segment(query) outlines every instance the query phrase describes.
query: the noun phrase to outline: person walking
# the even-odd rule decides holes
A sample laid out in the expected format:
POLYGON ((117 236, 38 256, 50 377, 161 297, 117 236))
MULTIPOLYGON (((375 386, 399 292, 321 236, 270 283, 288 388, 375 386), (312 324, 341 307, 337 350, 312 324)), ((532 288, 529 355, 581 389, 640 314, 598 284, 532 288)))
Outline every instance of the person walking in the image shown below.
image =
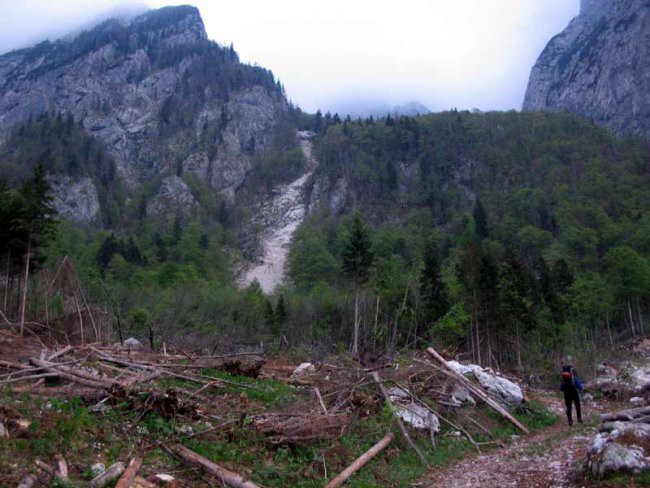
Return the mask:
POLYGON ((567 362, 562 368, 562 381, 559 389, 564 393, 567 417, 569 426, 573 426, 572 409, 572 405, 575 404, 578 423, 582 423, 582 416, 580 398, 579 394, 583 389, 582 383, 573 366, 571 365, 572 357, 568 355, 567 362))

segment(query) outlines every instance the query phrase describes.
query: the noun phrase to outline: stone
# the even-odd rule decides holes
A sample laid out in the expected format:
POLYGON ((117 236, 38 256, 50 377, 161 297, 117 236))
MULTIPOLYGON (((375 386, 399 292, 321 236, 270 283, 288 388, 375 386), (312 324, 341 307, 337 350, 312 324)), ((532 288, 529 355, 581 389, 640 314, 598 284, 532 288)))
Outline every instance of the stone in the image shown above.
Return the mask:
POLYGON ((440 422, 437 416, 421 404, 412 398, 409 393, 398 387, 394 387, 388 390, 389 397, 393 405, 395 414, 403 420, 407 424, 416 429, 430 431, 434 433, 439 433, 440 429, 440 422))
POLYGON ((582 399, 585 401, 592 401, 594 398, 592 394, 588 393, 585 393, 582 395, 582 399))
POLYGON ((637 446, 627 446, 614 442, 610 442, 605 445, 598 459, 592 463, 591 468, 592 473, 599 477, 603 477, 611 473, 627 472, 629 473, 638 474, 646 470, 650 469, 650 464, 646 459, 642 448, 637 446))
POLYGON ((523 402, 523 392, 519 386, 511 381, 477 365, 463 365, 456 361, 447 361, 447 365, 452 368, 456 372, 465 376, 474 376, 491 397, 500 402, 508 406, 520 404, 523 402))
POLYGON ((299 365, 292 373, 292 378, 298 378, 316 373, 316 368, 312 363, 308 362, 304 362, 299 365))
POLYGON ((96 222, 99 215, 100 209, 99 199, 97 190, 91 178, 86 177, 75 180, 71 177, 58 175, 58 176, 49 178, 50 187, 53 198, 52 203, 54 208, 62 218, 80 224, 90 225, 96 222))
POLYGON ((468 404, 471 406, 476 406, 476 400, 472 396, 469 390, 461 384, 455 383, 454 390, 452 394, 452 399, 456 400, 462 404, 468 404))
POLYGON ((195 200, 189 188, 182 178, 175 176, 171 176, 163 179, 157 194, 147 205, 147 214, 154 215, 165 216, 170 223, 177 217, 188 217, 190 212, 191 206, 194 204, 195 200))
POLYGON ((156 484, 164 486, 172 487, 177 486, 176 480, 174 476, 168 474, 160 473, 161 474, 157 474, 153 477, 156 484))
POLYGON ((633 397, 629 399, 629 402, 635 404, 641 404, 645 402, 644 398, 638 397, 633 397))
POLYGON ((571 21, 565 30, 551 39, 532 68, 522 110, 568 111, 590 119, 620 135, 636 135, 650 139, 650 93, 646 83, 650 76, 650 56, 648 51, 647 36, 650 8, 646 0, 582 0, 580 14, 571 21))
POLYGON ((137 339, 133 337, 130 337, 124 341, 124 347, 126 347, 132 349, 138 349, 142 348, 142 343, 137 339))
POLYGON ((0 438, 2 438, 9 437, 9 433, 2 422, 0 422, 0 438))
POLYGON ((98 462, 91 465, 90 470, 92 474, 93 477, 95 477, 102 473, 106 470, 106 468, 104 464, 98 462))

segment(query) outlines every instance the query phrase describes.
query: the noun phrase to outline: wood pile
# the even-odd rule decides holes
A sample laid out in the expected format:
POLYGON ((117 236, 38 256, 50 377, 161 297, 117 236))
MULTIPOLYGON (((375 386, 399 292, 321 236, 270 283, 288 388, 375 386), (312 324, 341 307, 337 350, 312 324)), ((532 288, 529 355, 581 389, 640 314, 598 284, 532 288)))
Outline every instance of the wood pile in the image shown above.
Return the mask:
POLYGON ((345 413, 323 414, 275 414, 265 414, 254 417, 253 424, 256 430, 267 437, 268 442, 274 445, 287 444, 303 444, 320 440, 335 439, 343 435, 349 427, 351 417, 345 413))

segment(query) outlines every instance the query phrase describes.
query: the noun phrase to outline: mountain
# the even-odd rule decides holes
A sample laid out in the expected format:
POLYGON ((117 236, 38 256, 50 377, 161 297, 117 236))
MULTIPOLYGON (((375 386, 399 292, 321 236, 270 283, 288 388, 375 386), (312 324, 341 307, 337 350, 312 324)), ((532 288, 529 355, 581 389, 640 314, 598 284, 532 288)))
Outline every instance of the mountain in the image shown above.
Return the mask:
MULTIPOLYGON (((129 20, 111 19, 72 38, 42 44, 0 56, 0 144, 5 143, 0 171, 7 174, 7 160, 21 160, 31 144, 42 145, 49 136, 69 129, 58 126, 57 118, 79 126, 74 130, 76 139, 85 137, 97 141, 115 166, 115 175, 124 189, 124 202, 139 200, 149 213, 187 213, 195 200, 185 180, 193 176, 223 199, 232 201, 257 155, 263 153, 279 120, 287 113, 288 107, 282 88, 269 70, 240 63, 234 48, 220 46, 208 39, 198 10, 190 5, 150 11, 129 20), (35 123, 41 124, 37 133, 29 128, 35 123), (33 134, 39 141, 25 139, 25 134, 33 134)), ((58 194, 58 208, 75 222, 97 222, 102 207, 96 198, 99 175, 86 168, 78 176, 66 168, 71 162, 47 169, 57 188, 64 185, 69 190, 58 194)))
POLYGON ((609 128, 619 135, 639 135, 650 139, 650 24, 650 0, 581 0, 580 14, 572 20, 566 29, 551 40, 541 54, 532 70, 523 106, 523 110, 566 110, 591 119, 596 123, 609 128))
POLYGON ((360 118, 366 118, 370 116, 377 117, 385 117, 388 113, 392 116, 398 116, 402 115, 409 116, 414 116, 427 114, 431 112, 424 104, 416 101, 409 101, 402 103, 393 105, 381 100, 354 98, 355 99, 340 100, 333 103, 329 112, 337 113, 343 118, 348 115, 353 119, 360 118))

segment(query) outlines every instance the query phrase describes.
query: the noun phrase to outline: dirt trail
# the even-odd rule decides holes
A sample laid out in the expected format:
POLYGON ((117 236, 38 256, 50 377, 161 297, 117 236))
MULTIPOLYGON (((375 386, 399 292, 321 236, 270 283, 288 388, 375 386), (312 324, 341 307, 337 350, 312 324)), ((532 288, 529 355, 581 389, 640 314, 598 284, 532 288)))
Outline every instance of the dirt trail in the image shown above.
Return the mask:
MULTIPOLYGON (((542 401, 551 410, 561 415, 561 420, 552 427, 525 437, 516 437, 513 443, 499 449, 469 458, 441 469, 432 471, 418 486, 428 487, 441 486, 448 488, 494 488, 511 487, 532 488, 565 487, 576 486, 571 480, 584 456, 588 444, 595 430, 595 419, 569 428, 566 423, 564 401, 558 396, 547 392, 535 396, 537 400, 542 401)), ((591 402, 585 405, 586 420, 593 415, 602 413, 611 409, 611 405, 591 402)))

